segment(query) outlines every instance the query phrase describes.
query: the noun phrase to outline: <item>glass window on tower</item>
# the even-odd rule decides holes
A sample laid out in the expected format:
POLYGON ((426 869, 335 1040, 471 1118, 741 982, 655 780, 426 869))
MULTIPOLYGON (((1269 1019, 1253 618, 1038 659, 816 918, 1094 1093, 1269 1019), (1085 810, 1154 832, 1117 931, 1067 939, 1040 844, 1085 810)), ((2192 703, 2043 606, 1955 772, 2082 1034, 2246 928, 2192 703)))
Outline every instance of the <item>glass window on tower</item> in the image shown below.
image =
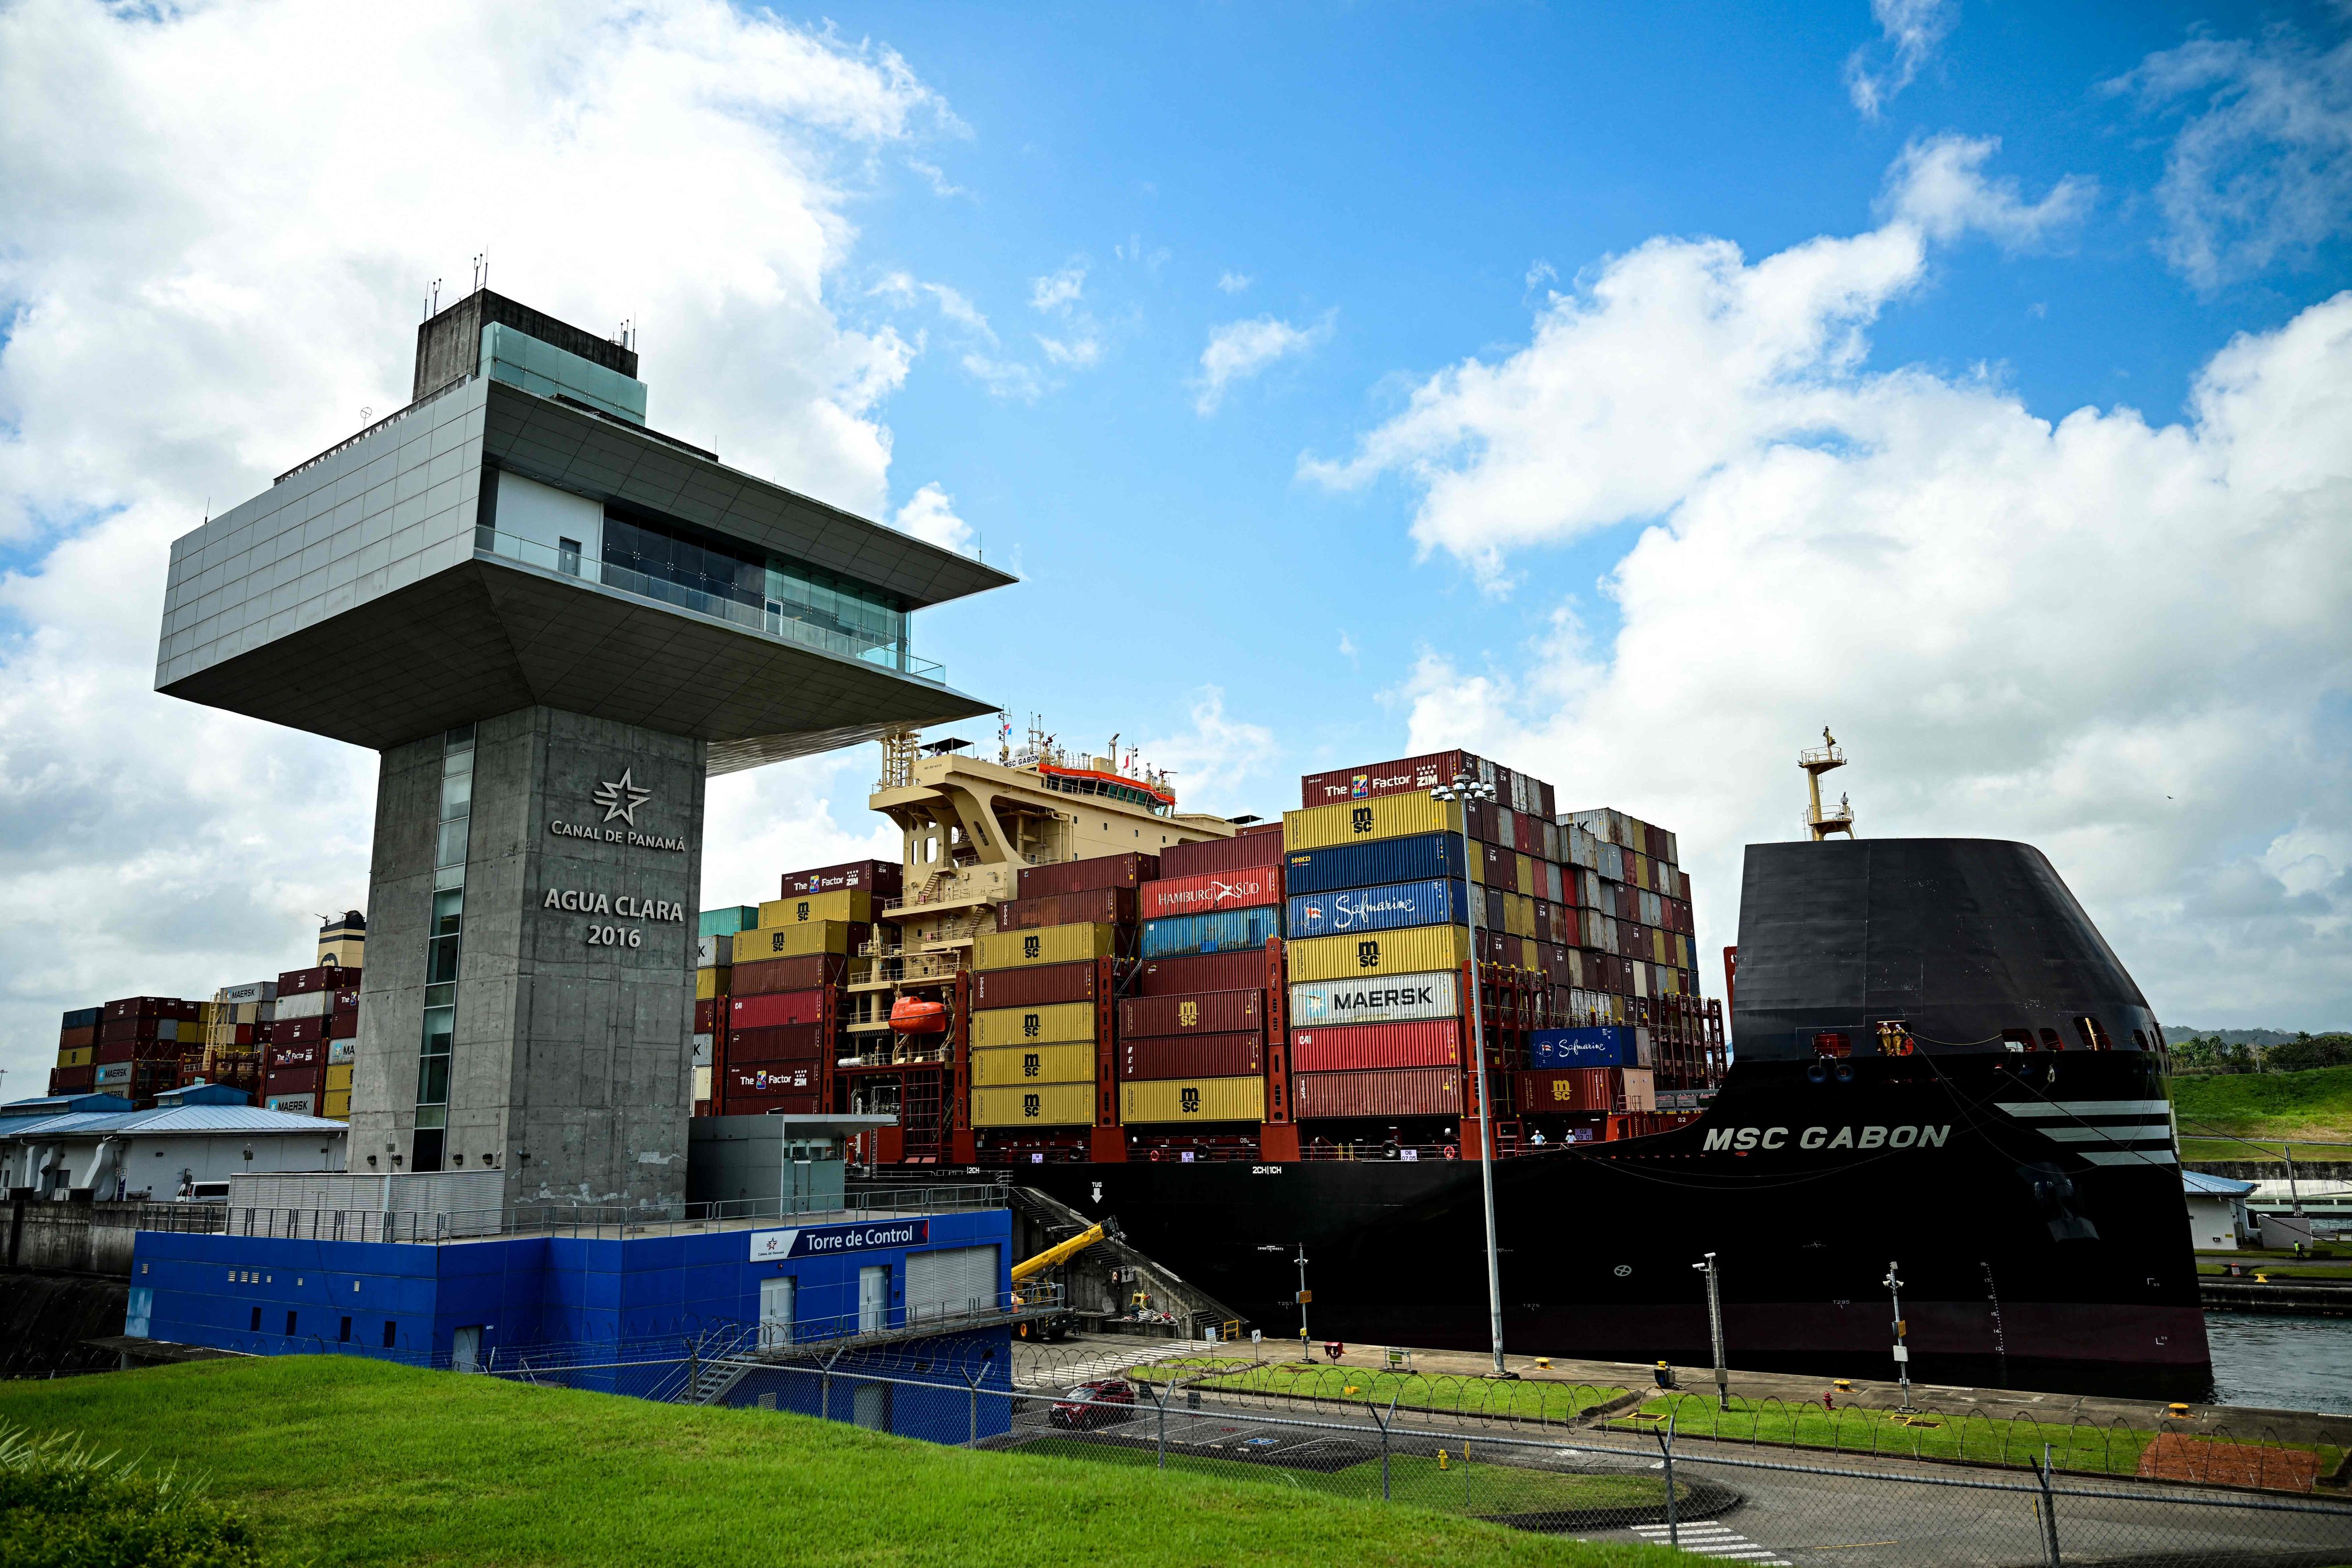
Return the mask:
POLYGON ((443 1163, 457 993, 461 953, 466 858, 468 844, 475 742, 474 727, 467 724, 445 734, 436 842, 436 872, 425 939, 425 985, 415 1098, 415 1126, 410 1166, 415 1172, 439 1171, 443 1163))

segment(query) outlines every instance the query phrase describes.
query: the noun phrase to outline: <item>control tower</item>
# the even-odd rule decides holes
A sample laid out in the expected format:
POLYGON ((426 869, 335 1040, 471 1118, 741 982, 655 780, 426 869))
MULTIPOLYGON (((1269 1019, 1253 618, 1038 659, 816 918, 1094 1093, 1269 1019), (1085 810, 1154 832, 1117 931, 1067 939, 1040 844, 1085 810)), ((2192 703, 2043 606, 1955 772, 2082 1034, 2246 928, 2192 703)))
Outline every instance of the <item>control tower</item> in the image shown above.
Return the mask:
POLYGON ((156 675, 158 691, 376 750, 381 755, 349 1155, 354 1173, 501 1169, 506 1203, 672 1207, 685 1197, 697 914, 707 777, 993 710, 909 651, 912 612, 1013 581, 1008 574, 742 472, 649 426, 636 353, 480 289, 419 326, 412 403, 308 460, 173 544, 156 675))

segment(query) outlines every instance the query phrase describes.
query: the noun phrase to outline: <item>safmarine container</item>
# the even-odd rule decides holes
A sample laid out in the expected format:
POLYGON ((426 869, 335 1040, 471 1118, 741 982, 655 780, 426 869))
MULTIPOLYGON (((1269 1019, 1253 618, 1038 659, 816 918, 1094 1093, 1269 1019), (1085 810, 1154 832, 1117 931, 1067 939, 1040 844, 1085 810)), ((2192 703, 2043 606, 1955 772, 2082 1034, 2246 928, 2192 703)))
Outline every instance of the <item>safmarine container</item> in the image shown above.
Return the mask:
POLYGON ((1091 1043, 1062 1043, 975 1049, 970 1055, 972 1085, 983 1087, 1030 1084, 1092 1084, 1095 1074, 1095 1048, 1091 1043))
POLYGON ((1148 921, 1143 925, 1141 954, 1146 960, 1244 950, 1263 950, 1267 941, 1283 935, 1280 907, 1270 905, 1148 921))
POLYGON ((1294 1073, 1412 1068, 1462 1067, 1465 1058, 1464 1026, 1459 1021, 1450 1019, 1407 1023, 1359 1025, 1292 1029, 1290 1065, 1294 1073))
POLYGON ((775 927, 764 927, 739 934, 735 940, 735 958, 739 966, 748 960, 801 957, 823 954, 845 955, 854 942, 864 941, 871 927, 840 921, 819 921, 775 927))
POLYGON ((1210 874, 1227 874, 1246 868, 1279 866, 1284 852, 1278 825, 1274 825, 1274 831, 1245 832, 1229 838, 1203 840, 1168 847, 1160 852, 1160 878, 1167 879, 1188 879, 1210 874))
POLYGON ((1056 1085, 975 1087, 971 1092, 971 1124, 976 1128, 1089 1125, 1093 1118, 1095 1090, 1092 1082, 1074 1082, 1056 1085))
POLYGON ((1119 1008, 1120 1038, 1245 1032, 1264 1033, 1263 989, 1252 988, 1213 992, 1147 996, 1122 1000, 1119 1008))
POLYGON ((818 1061, 827 1054, 827 1040, 822 1026, 811 1024, 753 1028, 729 1035, 725 1054, 730 1063, 744 1064, 780 1061, 818 1061))
POLYGON ((721 979, 719 994, 746 994, 812 989, 838 984, 845 976, 846 958, 834 954, 815 954, 737 963, 731 972, 731 981, 721 979))
POLYGON ((1458 1115, 1464 1104, 1464 1072, 1455 1068, 1411 1068, 1357 1071, 1293 1073, 1294 1115, 1300 1121, 1352 1118, 1458 1115))
POLYGON ((1294 983, 1341 979, 1352 976, 1401 975, 1454 968, 1471 959, 1470 933, 1462 926, 1432 925, 1363 935, 1314 938, 1287 944, 1289 973, 1294 983))
POLYGON ((1460 802, 1440 802, 1417 792, 1284 813, 1284 838, 1286 852, 1439 832, 1460 833, 1463 821, 1460 802))
POLYGON ((1269 955, 1262 949, 1153 960, 1139 964, 1135 979, 1134 994, 1144 996, 1160 996, 1264 986, 1268 974, 1269 955))
POLYGON ((1124 1040, 1118 1048, 1118 1076, 1122 1080, 1194 1079, 1263 1074, 1265 1064, 1265 1041, 1261 1032, 1237 1032, 1193 1037, 1172 1036, 1124 1040))
POLYGON ((1621 1026, 1591 1026, 1538 1030, 1529 1034, 1529 1060, 1537 1068, 1570 1068, 1649 1065, 1638 1059, 1636 1037, 1633 1028, 1621 1026))
POLYGON ((1131 852, 1019 869, 1017 876, 1017 897, 1024 899, 1051 896, 1103 888, 1137 889, 1142 882, 1157 879, 1160 874, 1159 857, 1150 854, 1131 852))
POLYGON ((1123 888, 1101 888, 1073 893, 1014 900, 998 909, 997 930, 1006 931, 1075 923, 1134 924, 1138 915, 1137 891, 1123 888))
POLYGON ((1070 963, 1109 956, 1115 950, 1117 927, 1091 922, 1048 927, 1028 931, 981 933, 974 939, 973 968, 982 971, 1070 963))
POLYGON ((1458 834, 1444 831, 1325 848, 1286 852, 1284 859, 1285 889, 1291 896, 1436 879, 1461 879, 1464 876, 1463 843, 1458 834))
POLYGON ((1283 883, 1279 862, 1274 865, 1250 867, 1231 871, 1158 880, 1144 884, 1138 893, 1138 913, 1144 919, 1164 919, 1226 910, 1279 903, 1283 883))
POLYGON ((825 988, 739 996, 732 999, 729 1011, 730 1031, 738 1031, 783 1026, 817 1024, 824 1021, 827 1003, 835 994, 825 988))
POLYGON ((973 978, 973 1006, 980 1009, 1024 1008, 1094 999, 1098 968, 1092 961, 977 973, 973 978))
POLYGON ((1287 934, 1294 939, 1436 924, 1467 923, 1467 889, 1465 882, 1434 879, 1293 896, 1288 901, 1287 934))
POLYGON ((1232 1076, 1188 1079, 1159 1079, 1127 1082, 1120 1086, 1121 1121, 1130 1125, 1193 1122, 1263 1121, 1265 1089, 1263 1079, 1254 1076, 1232 1076))
POLYGON ((782 927, 821 921, 860 923, 871 921, 873 896, 863 888, 788 897, 762 902, 759 907, 761 928, 782 927))
POLYGON ((1097 1004, 1086 1001, 1019 1007, 976 1010, 971 1016, 971 1044, 978 1048, 1070 1041, 1091 1042, 1096 1038, 1097 1004))

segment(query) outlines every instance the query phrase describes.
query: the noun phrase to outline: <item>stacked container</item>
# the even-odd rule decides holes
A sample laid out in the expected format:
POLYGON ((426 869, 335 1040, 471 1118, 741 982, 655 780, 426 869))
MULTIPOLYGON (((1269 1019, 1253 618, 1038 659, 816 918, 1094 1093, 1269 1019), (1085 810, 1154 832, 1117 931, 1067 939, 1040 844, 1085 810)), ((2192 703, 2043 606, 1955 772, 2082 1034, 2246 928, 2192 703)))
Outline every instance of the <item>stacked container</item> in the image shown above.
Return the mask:
POLYGON ((256 1030, 262 1050, 261 1103, 268 1109, 295 1114, 348 1119, 353 1053, 357 1033, 361 972, 331 964, 280 973, 271 1021, 256 1030))
POLYGON ((87 1093, 93 1089, 96 1072, 96 1052, 105 1008, 89 1007, 63 1013, 58 1057, 49 1076, 47 1092, 52 1095, 87 1093))
POLYGON ((142 996, 113 1000, 103 1005, 93 1048, 92 1089, 122 1096, 143 1107, 152 1104, 154 1094, 177 1086, 182 1033, 201 1040, 199 1004, 178 998, 142 996))
POLYGON ((711 999, 712 1109, 716 1114, 818 1113, 830 1108, 831 1067, 841 1054, 849 955, 870 938, 876 896, 876 862, 788 872, 781 879, 782 896, 758 906, 756 923, 727 939, 725 996, 711 999))
POLYGON ((759 917, 758 905, 729 906, 699 912, 693 1037, 693 1115, 703 1116, 716 1114, 716 1090, 729 1016, 735 940, 740 933, 756 928, 759 917))

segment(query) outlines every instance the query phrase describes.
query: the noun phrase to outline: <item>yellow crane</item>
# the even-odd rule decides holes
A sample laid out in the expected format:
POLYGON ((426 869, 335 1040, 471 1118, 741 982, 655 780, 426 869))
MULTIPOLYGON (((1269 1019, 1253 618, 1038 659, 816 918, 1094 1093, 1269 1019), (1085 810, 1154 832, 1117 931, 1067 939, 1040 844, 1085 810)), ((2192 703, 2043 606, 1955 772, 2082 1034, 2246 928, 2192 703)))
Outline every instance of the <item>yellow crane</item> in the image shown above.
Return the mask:
MULTIPOLYGON (((1102 1241, 1121 1239, 1121 1233, 1115 1217, 1108 1216, 1101 1222, 1012 1267, 1010 1278, 1014 1289, 1013 1304, 1018 1307, 1024 1304, 1021 1284, 1102 1241)), ((1038 1323, 1024 1321, 1016 1330, 1017 1338, 1031 1339, 1033 1328, 1038 1339, 1060 1340, 1067 1333, 1074 1320, 1066 1310, 1038 1323)))

